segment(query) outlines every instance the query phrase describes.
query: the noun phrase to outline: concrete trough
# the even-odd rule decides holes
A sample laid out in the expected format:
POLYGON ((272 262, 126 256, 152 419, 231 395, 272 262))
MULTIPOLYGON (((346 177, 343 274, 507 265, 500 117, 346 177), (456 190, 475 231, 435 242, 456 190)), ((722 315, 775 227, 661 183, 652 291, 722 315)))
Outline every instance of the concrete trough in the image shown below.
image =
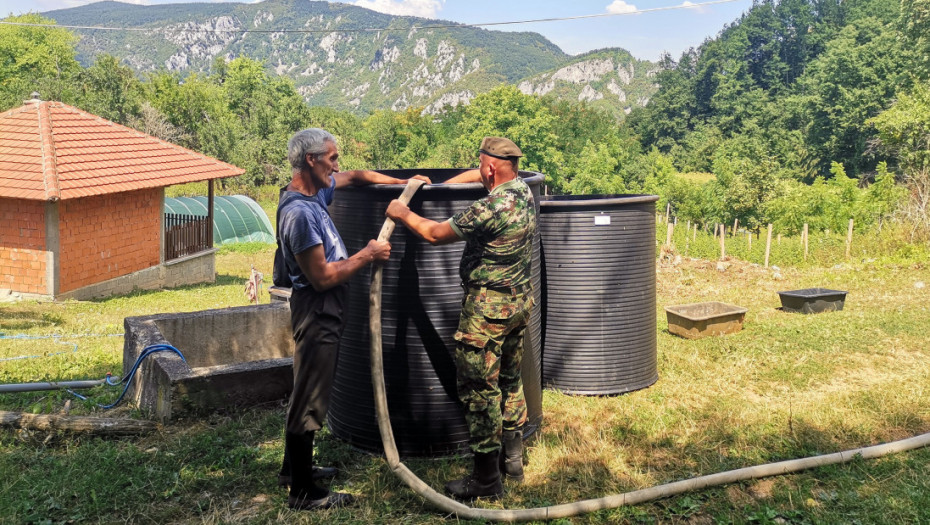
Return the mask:
POLYGON ((665 308, 667 315, 669 333, 689 339, 696 339, 706 337, 730 334, 742 330, 744 317, 748 309, 738 306, 720 302, 704 302, 683 305, 669 306, 665 308))
POLYGON ((169 313, 138 317, 129 317, 124 320, 125 333, 123 371, 125 377, 146 347, 156 344, 171 344, 184 355, 185 361, 173 352, 157 352, 146 358, 137 372, 127 396, 152 417, 163 422, 185 415, 209 412, 236 406, 245 406, 286 399, 292 389, 294 345, 290 327, 289 303, 280 301, 268 304, 180 313, 169 313))

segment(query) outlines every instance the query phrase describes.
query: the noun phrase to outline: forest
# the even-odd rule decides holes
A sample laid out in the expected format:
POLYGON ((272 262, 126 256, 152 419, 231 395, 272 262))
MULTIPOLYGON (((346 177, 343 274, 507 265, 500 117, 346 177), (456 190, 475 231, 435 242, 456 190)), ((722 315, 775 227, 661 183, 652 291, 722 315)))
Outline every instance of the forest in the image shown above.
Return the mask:
MULTIPOLYGON (((779 233, 796 234, 807 223, 812 230, 844 230, 850 218, 858 231, 894 226, 913 242, 930 239, 930 0, 759 0, 715 37, 676 58, 664 55, 654 79, 659 88, 647 105, 619 118, 584 103, 525 94, 505 83, 439 115, 425 115, 419 107, 400 112, 378 110, 364 116, 306 104, 290 80, 273 74, 264 64, 243 55, 230 61, 217 57, 209 74, 181 75, 164 71, 139 75, 116 56, 100 55, 88 66, 78 62, 75 47, 79 35, 66 29, 0 24, 0 110, 19 107, 35 90, 43 100, 58 100, 113 121, 242 167, 247 173, 222 190, 245 193, 285 183, 291 177, 285 156, 286 141, 296 130, 315 126, 327 128, 340 140, 341 169, 473 167, 477 161, 476 146, 484 135, 505 135, 520 145, 525 155, 520 168, 546 174, 546 191, 552 194, 659 194, 659 206, 681 220, 707 225, 737 222, 750 232, 758 233, 771 222, 779 233)), ((38 13, 6 18, 7 22, 54 24, 38 13)))

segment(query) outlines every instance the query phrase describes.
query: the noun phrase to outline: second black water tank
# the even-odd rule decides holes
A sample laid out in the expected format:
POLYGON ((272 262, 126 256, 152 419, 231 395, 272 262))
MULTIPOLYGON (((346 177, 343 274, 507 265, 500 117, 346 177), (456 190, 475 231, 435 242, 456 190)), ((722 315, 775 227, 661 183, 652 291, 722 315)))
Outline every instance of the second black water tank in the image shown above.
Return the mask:
POLYGON ((659 197, 652 195, 574 195, 543 197, 540 202, 539 226, 543 261, 543 381, 545 386, 574 394, 593 395, 618 394, 647 387, 658 379, 656 345, 655 204, 659 197))
MULTIPOLYGON (((465 243, 431 246, 398 224, 391 238, 392 254, 383 271, 382 310, 383 352, 388 405, 395 438, 400 456, 444 456, 468 451, 468 431, 457 395, 453 356, 456 332, 463 294, 458 266, 465 243)), ((368 306, 371 272, 365 269, 351 280, 347 310, 347 326, 342 340, 327 425, 335 436, 363 450, 380 453, 382 446, 375 415, 370 372, 368 306)), ((330 211, 350 255, 363 247, 380 231, 387 203, 401 194, 403 186, 378 185, 339 189, 330 211)), ((488 192, 478 183, 448 185, 438 184, 463 171, 459 169, 441 170, 385 170, 381 172, 400 178, 421 174, 430 177, 434 184, 422 187, 410 203, 411 210, 436 221, 445 220, 488 192)), ((529 419, 524 434, 533 434, 542 421, 541 352, 541 307, 533 311, 527 332, 522 374, 529 419)), ((541 303, 539 255, 539 241, 534 243, 533 275, 537 305, 541 303)), ((521 176, 537 196, 544 176, 533 172, 521 172, 521 176)))

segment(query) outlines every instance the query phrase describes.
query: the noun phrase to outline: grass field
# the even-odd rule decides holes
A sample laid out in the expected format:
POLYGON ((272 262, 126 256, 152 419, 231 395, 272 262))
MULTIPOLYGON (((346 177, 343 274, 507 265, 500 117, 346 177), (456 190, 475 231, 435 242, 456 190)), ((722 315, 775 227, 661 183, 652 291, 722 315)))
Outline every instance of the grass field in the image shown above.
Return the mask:
MULTIPOLYGON (((776 270, 732 257, 720 266, 713 255, 713 240, 689 245, 690 257, 676 238, 680 258, 663 256, 658 263, 658 382, 647 389, 616 397, 578 397, 545 390, 542 435, 528 447, 525 484, 508 486, 503 501, 480 504, 492 508, 533 507, 609 495, 736 468, 839 451, 930 432, 930 345, 926 342, 930 320, 930 274, 925 246, 889 249, 873 239, 846 261, 842 243, 806 261, 783 258, 776 270), (691 341, 668 333, 663 306, 714 300, 749 307, 743 331, 732 335, 691 341), (813 287, 848 290, 845 310, 810 316, 780 312, 777 291, 813 287)), ((362 502, 353 508, 319 513, 294 513, 285 508, 286 493, 274 483, 282 451, 283 407, 277 404, 177 421, 143 437, 123 439, 0 429, 0 523, 441 523, 449 521, 396 480, 381 458, 360 453, 323 431, 317 453, 322 462, 342 468, 333 487, 358 495, 362 502)), ((930 448, 699 491, 650 503, 577 517, 562 523, 930 523, 930 448)), ((121 369, 123 317, 170 311, 190 311, 247 304, 243 286, 252 266, 270 276, 271 246, 243 245, 219 251, 217 283, 82 302, 0 304, 0 383, 99 378, 121 369)), ((65 392, 0 394, 0 410, 58 414, 72 397, 65 392)), ((468 459, 408 460, 408 466, 434 488, 464 472, 468 459)), ((70 413, 140 417, 131 407, 102 412, 91 403, 73 399, 70 413)), ((101 387, 84 392, 102 404, 114 400, 119 390, 101 387)))

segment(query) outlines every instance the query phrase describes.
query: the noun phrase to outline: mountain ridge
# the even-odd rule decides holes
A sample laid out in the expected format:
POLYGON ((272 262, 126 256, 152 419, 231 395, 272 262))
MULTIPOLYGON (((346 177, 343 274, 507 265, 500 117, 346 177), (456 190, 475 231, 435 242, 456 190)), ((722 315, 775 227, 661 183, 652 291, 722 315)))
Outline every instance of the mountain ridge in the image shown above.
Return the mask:
POLYGON ((494 31, 441 20, 389 15, 347 4, 300 0, 267 0, 256 3, 206 3, 139 5, 108 1, 42 13, 63 26, 132 27, 140 31, 75 30, 81 37, 77 47, 79 60, 87 66, 101 52, 115 56, 139 73, 164 69, 184 75, 209 72, 214 60, 246 56, 263 62, 269 71, 291 78, 306 102, 364 114, 383 109, 400 110, 423 106, 428 113, 440 113, 444 107, 468 103, 472 98, 500 83, 522 85, 549 73, 556 97, 590 101, 621 117, 634 103, 645 103, 656 87, 649 81, 652 64, 635 59, 625 49, 599 50, 572 58, 539 33, 494 31), (588 55, 609 52, 618 62, 611 76, 601 64, 603 74, 589 82, 556 76, 557 71, 588 60, 588 55), (619 93, 608 92, 616 101, 603 94, 608 85, 619 93))

